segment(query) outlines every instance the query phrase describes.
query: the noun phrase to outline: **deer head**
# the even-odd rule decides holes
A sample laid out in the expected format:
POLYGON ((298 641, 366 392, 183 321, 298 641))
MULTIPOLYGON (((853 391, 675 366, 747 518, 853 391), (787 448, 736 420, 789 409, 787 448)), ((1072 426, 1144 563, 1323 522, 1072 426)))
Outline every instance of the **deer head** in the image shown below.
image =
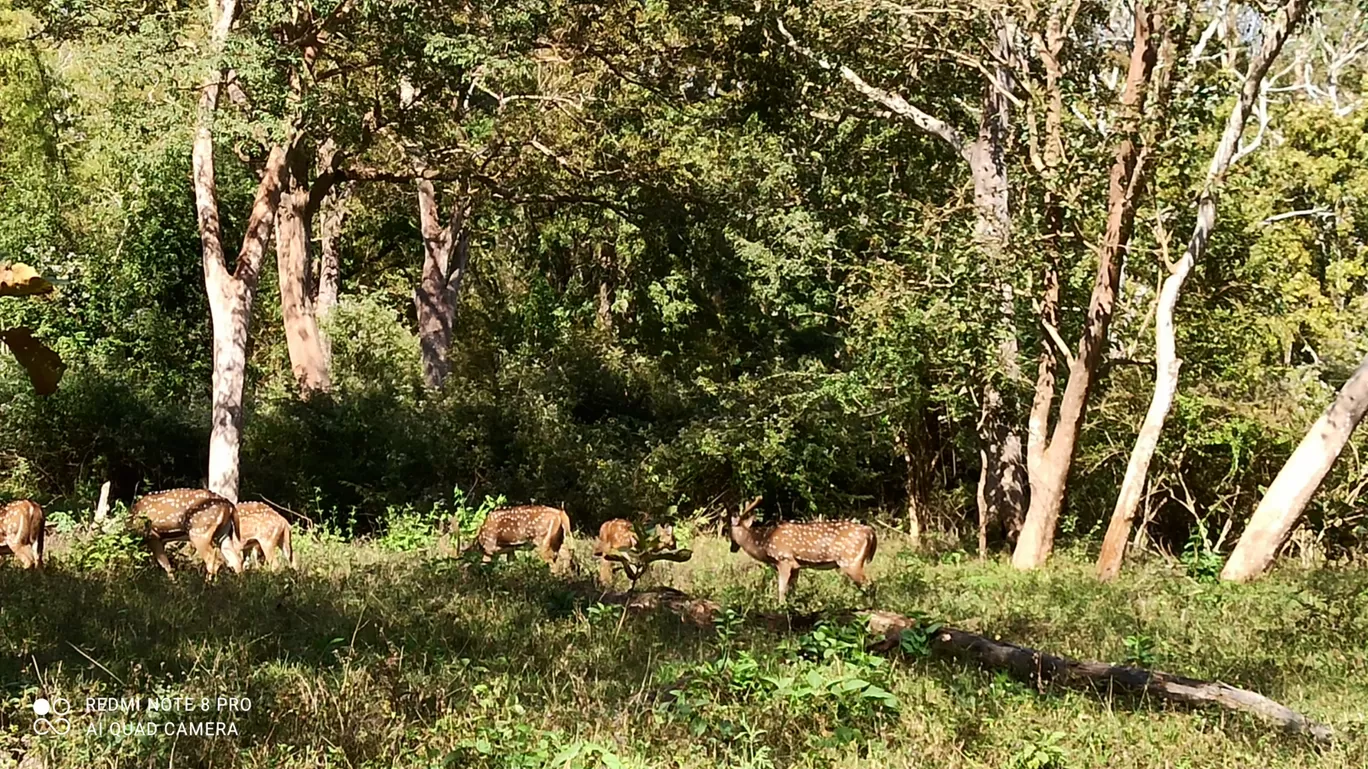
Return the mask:
POLYGON ((735 553, 741 549, 738 539, 738 535, 744 536, 748 534, 754 520, 753 510, 763 501, 763 495, 757 497, 743 507, 739 514, 733 514, 730 518, 730 528, 729 535, 731 540, 730 552, 735 553))

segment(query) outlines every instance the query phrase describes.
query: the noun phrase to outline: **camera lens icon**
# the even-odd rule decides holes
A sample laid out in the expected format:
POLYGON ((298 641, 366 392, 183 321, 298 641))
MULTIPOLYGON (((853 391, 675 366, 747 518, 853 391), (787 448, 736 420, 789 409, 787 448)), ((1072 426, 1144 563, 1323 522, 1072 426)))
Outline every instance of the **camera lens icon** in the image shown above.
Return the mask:
POLYGON ((71 727, 71 722, 65 716, 69 714, 71 709, 69 701, 65 698, 58 697, 50 699, 40 697, 34 701, 32 708, 36 717, 33 723, 33 729, 36 734, 41 735, 51 734, 62 735, 68 733, 71 727))

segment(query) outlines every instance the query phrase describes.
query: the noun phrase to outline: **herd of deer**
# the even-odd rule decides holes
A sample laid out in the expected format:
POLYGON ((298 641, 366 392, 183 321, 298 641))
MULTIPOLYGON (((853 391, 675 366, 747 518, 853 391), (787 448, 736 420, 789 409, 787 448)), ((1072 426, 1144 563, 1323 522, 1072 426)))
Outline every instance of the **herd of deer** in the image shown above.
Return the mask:
MULTIPOLYGON (((291 526, 274 508, 259 502, 236 503, 205 489, 174 489, 145 495, 132 506, 127 524, 132 532, 143 538, 158 563, 169 575, 173 571, 164 549, 167 542, 189 541, 212 578, 221 567, 215 547, 233 573, 242 572, 246 557, 256 551, 259 560, 278 568, 281 555, 293 567, 297 566, 291 544, 291 526)), ((859 586, 867 584, 864 568, 874 557, 878 542, 871 526, 851 521, 792 523, 755 527, 753 511, 762 499, 758 497, 730 518, 731 551, 744 550, 751 558, 777 568, 779 599, 784 601, 799 568, 838 569, 859 586)), ((570 537, 570 520, 565 510, 541 505, 525 505, 491 510, 467 550, 478 546, 486 563, 502 553, 511 558, 516 549, 533 548, 549 565, 566 552, 570 537)), ((30 500, 18 500, 0 507, 0 555, 15 555, 25 568, 43 568, 45 515, 41 507, 30 500)), ((611 554, 636 547, 641 541, 632 522, 615 518, 601 525, 593 556, 600 561, 600 580, 607 584, 612 578, 611 554)), ((674 547, 672 527, 657 526, 653 541, 664 547, 674 547)))

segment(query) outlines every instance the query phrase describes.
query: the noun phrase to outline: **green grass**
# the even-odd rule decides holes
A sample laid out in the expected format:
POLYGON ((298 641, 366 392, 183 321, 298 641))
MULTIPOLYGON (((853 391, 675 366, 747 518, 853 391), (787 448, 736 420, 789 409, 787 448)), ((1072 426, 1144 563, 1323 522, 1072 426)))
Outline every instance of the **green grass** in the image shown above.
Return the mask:
MULTIPOLYGON (((885 541, 870 571, 878 591, 868 598, 834 572, 802 572, 791 600, 793 611, 877 605, 1062 654, 1114 661, 1137 657, 1159 669, 1250 687, 1335 727, 1341 740, 1327 748, 1275 733, 1251 718, 1211 709, 1188 709, 1153 700, 1050 689, 1042 692, 974 666, 944 659, 866 655, 859 628, 826 627, 809 633, 780 633, 740 621, 746 611, 776 609, 774 572, 729 552, 725 540, 696 536, 688 564, 656 563, 647 579, 711 598, 733 611, 719 632, 687 626, 668 613, 628 616, 593 599, 587 541, 577 538, 579 574, 558 579, 530 555, 484 568, 442 557, 432 548, 406 552, 297 534, 300 573, 251 572, 210 585, 184 560, 178 580, 170 582, 144 559, 81 572, 55 547, 46 575, 0 567, 0 768, 35 750, 53 767, 439 767, 443 766, 860 767, 1345 767, 1368 767, 1368 571, 1284 569, 1249 587, 1199 583, 1159 562, 1132 567, 1115 584, 1097 585, 1085 560, 1064 552, 1036 574, 1018 574, 1002 562, 915 555, 885 541), (115 737, 85 733, 96 717, 79 714, 67 736, 33 737, 30 704, 41 688, 81 706, 87 696, 250 696, 252 710, 231 716, 237 737, 115 737)), ((177 714, 172 721, 203 721, 201 715, 177 714)))

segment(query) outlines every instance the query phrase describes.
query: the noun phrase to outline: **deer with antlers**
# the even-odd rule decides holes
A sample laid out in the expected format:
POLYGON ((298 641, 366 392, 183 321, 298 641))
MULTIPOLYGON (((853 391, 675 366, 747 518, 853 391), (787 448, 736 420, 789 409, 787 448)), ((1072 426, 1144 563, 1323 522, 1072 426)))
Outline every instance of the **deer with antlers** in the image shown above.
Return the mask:
POLYGON ((279 568, 281 555, 292 569, 298 567, 292 548, 290 524, 284 516, 268 505, 260 502, 246 502, 235 505, 244 562, 248 554, 255 550, 260 561, 269 563, 272 569, 279 568))
POLYGON ((780 523, 771 526, 755 527, 753 511, 764 497, 757 497, 743 508, 739 515, 732 515, 730 519, 731 552, 743 550, 753 559, 777 567, 779 600, 783 603, 799 569, 806 568, 822 570, 836 568, 862 588, 868 581, 863 569, 874 557, 877 547, 877 540, 873 527, 853 521, 824 521, 801 523, 780 523))
MULTIPOLYGON (((600 583, 605 586, 611 584, 615 567, 613 562, 608 556, 621 550, 636 548, 641 541, 632 523, 625 519, 611 519, 601 525, 593 553, 595 557, 600 559, 599 576, 600 583)), ((660 549, 672 549, 675 544, 672 524, 658 524, 655 528, 654 540, 660 549)))
POLYGON ((545 562, 554 566, 559 556, 569 557, 570 523, 566 510, 542 505, 524 505, 492 510, 487 516, 469 547, 479 547, 483 554, 482 561, 488 563, 497 555, 504 554, 511 560, 515 550, 532 547, 545 562))
POLYGON ((44 565, 45 521, 45 513, 39 505, 29 500, 17 500, 0 507, 0 555, 12 554, 17 557, 24 568, 35 568, 42 570, 44 565))
POLYGON ((188 540, 204 562, 209 576, 214 578, 220 567, 214 551, 216 545, 230 569, 236 574, 242 571, 241 543, 238 531, 235 504, 226 498, 208 490, 181 488, 152 493, 141 498, 131 507, 128 525, 131 531, 143 538, 159 564, 169 576, 173 571, 165 552, 165 542, 188 540))

